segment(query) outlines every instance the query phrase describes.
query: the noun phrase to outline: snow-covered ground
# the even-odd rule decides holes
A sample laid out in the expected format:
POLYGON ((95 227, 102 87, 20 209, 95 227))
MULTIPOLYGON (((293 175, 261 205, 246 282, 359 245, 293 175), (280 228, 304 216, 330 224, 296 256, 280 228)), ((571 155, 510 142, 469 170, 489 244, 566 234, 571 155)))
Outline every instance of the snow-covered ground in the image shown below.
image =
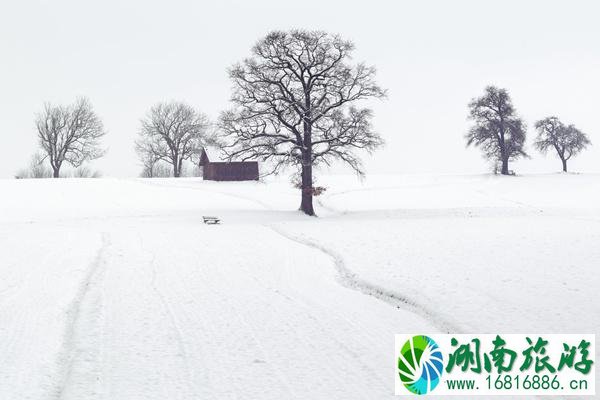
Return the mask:
POLYGON ((316 205, 320 218, 304 217, 295 211, 299 196, 285 180, 262 183, 219 183, 190 179, 119 180, 115 179, 0 180, 0 399, 339 399, 392 398, 394 366, 393 334, 407 332, 481 332, 600 333, 600 175, 555 174, 513 177, 482 176, 372 176, 362 182, 347 176, 323 177, 319 183, 329 188, 316 205), (205 226, 201 215, 217 215, 223 219, 223 225, 205 226))

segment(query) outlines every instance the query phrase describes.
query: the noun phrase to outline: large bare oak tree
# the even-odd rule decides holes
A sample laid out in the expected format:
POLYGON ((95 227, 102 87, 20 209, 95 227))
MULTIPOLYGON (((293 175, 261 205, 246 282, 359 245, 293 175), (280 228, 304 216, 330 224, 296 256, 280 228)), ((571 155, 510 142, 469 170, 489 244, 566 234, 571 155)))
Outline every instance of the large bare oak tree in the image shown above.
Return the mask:
POLYGON ((385 92, 375 81, 375 69, 362 63, 351 64, 351 54, 354 48, 353 43, 322 31, 293 30, 288 32, 276 31, 270 33, 253 47, 251 56, 230 69, 229 74, 234 84, 232 99, 233 109, 222 113, 220 120, 222 138, 225 144, 224 150, 229 159, 256 159, 269 162, 272 167, 271 172, 276 172, 282 167, 291 165, 297 167, 301 175, 301 210, 308 215, 314 215, 313 200, 313 167, 322 164, 328 165, 337 160, 341 160, 359 173, 363 173, 361 161, 355 152, 361 148, 371 152, 383 143, 379 135, 373 131, 371 124, 372 112, 367 108, 359 108, 355 103, 361 100, 385 97, 385 92))
POLYGON ((509 174, 509 161, 527 155, 524 149, 526 134, 526 126, 522 119, 517 116, 510 97, 507 91, 493 86, 487 86, 483 96, 473 99, 469 104, 469 118, 474 121, 474 125, 466 135, 467 146, 474 145, 481 148, 486 158, 501 163, 501 172, 504 176, 509 174))
POLYGON ((167 102, 154 105, 147 115, 141 122, 141 128, 138 139, 135 144, 137 152, 145 168, 151 167, 161 160, 173 166, 173 177, 180 177, 184 160, 190 160, 198 155, 204 145, 211 143, 210 124, 208 118, 202 113, 182 102, 167 102))
POLYGON ((40 146, 44 154, 44 159, 48 159, 53 172, 53 177, 58 179, 62 165, 66 162, 77 168, 85 162, 100 157, 104 154, 104 150, 100 148, 100 138, 106 134, 100 118, 96 115, 90 102, 85 98, 78 98, 74 104, 65 106, 46 104, 43 111, 36 116, 36 124, 40 146))
POLYGON ((536 122, 535 126, 538 132, 538 135, 534 144, 537 149, 545 154, 550 148, 554 148, 558 156, 562 162, 562 170, 567 173, 567 162, 570 158, 583 150, 592 143, 589 139, 586 134, 582 132, 573 125, 564 125, 557 117, 553 116, 541 120, 536 122))

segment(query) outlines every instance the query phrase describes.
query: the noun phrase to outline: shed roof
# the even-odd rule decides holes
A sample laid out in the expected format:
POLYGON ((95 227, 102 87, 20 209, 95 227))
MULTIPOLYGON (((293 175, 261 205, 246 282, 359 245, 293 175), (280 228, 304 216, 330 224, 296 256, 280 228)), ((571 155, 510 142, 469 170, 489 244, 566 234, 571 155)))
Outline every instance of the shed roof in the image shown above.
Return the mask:
POLYGON ((203 149, 204 154, 205 154, 209 161, 214 162, 222 161, 223 157, 222 156, 222 151, 219 149, 213 146, 204 146, 203 149))
MULTIPOLYGON (((224 152, 220 148, 213 146, 203 146, 203 152, 201 155, 200 162, 202 163, 207 161, 210 162, 228 162, 227 158, 224 152)), ((242 162, 242 160, 235 158, 229 161, 235 162, 242 162)), ((248 162, 251 162, 255 160, 245 160, 248 162)))

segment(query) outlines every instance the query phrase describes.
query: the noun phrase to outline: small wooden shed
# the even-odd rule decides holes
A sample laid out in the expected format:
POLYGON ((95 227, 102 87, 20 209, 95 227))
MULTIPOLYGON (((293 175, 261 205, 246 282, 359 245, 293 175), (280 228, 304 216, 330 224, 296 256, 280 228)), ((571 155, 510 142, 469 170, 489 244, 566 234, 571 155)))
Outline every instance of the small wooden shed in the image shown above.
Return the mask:
POLYGON ((259 170, 257 161, 233 161, 229 162, 223 161, 211 161, 206 148, 203 148, 200 158, 199 165, 203 170, 203 180, 226 181, 240 181, 259 180, 259 170))

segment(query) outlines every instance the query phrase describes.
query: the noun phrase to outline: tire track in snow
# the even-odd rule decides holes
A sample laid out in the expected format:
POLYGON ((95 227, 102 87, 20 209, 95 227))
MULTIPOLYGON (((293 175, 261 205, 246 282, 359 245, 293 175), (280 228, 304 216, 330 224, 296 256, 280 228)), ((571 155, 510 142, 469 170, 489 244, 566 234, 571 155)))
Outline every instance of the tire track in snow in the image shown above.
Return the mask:
MULTIPOLYGON (((340 282, 343 286, 363 293, 383 301, 397 308, 404 309, 415 314, 422 316, 435 327, 447 333, 460 333, 462 330, 457 326, 431 310, 427 307, 403 295, 389 291, 381 287, 359 279, 357 276, 346 267, 341 256, 329 249, 313 241, 303 238, 299 238, 271 225, 265 225, 276 233, 285 238, 300 244, 317 250, 323 253, 332 259, 340 282)), ((272 210, 271 206, 259 200, 242 195, 196 187, 182 186, 178 187, 215 193, 252 202, 268 210, 272 210)), ((318 204, 331 212, 343 215, 346 214, 326 205, 317 198, 318 204)))
MULTIPOLYGON (((285 238, 300 244, 317 250, 325 254, 333 260, 335 268, 338 273, 339 280, 343 286, 363 293, 383 301, 397 308, 401 308, 418 315, 422 316, 435 327, 445 332, 461 333, 461 331, 456 324, 450 322, 440 315, 434 312, 427 307, 403 295, 389 291, 378 286, 359 279, 357 276, 346 267, 341 256, 329 249, 313 241, 307 239, 294 236, 286 232, 271 225, 265 225, 276 233, 285 238)), ((271 206, 259 200, 242 195, 196 187, 180 186, 178 187, 215 193, 252 202, 268 210, 272 210, 271 206)), ((317 198, 318 205, 334 213, 346 214, 326 205, 317 198)))
MULTIPOLYGON (((93 312, 95 304, 90 296, 92 289, 97 287, 105 265, 105 254, 110 245, 108 233, 102 233, 101 245, 87 270, 84 278, 80 285, 75 297, 70 304, 67 311, 67 324, 63 339, 62 348, 58 357, 59 366, 62 370, 52 397, 56 399, 64 399, 68 394, 70 385, 75 375, 79 378, 85 377, 91 373, 97 377, 94 373, 94 363, 98 361, 98 355, 90 352, 100 349, 89 349, 89 343, 83 343, 84 335, 95 335, 97 326, 91 326, 83 327, 84 323, 94 322, 100 315, 85 315, 86 312, 93 312)), ((89 387, 90 382, 85 382, 86 390, 90 395, 98 394, 89 387)), ((88 336, 84 339, 93 339, 88 336)), ((97 383, 93 380, 92 384, 97 383)))
POLYGON ((385 302, 397 308, 402 309, 423 317, 430 323, 437 328, 446 333, 461 333, 462 331, 457 325, 449 321, 444 317, 425 306, 410 298, 404 295, 387 290, 381 287, 362 280, 345 265, 342 256, 320 244, 315 241, 306 238, 293 235, 281 229, 270 225, 265 225, 278 234, 297 243, 319 251, 323 253, 333 260, 335 268, 337 272, 338 279, 343 286, 357 291, 385 302))

